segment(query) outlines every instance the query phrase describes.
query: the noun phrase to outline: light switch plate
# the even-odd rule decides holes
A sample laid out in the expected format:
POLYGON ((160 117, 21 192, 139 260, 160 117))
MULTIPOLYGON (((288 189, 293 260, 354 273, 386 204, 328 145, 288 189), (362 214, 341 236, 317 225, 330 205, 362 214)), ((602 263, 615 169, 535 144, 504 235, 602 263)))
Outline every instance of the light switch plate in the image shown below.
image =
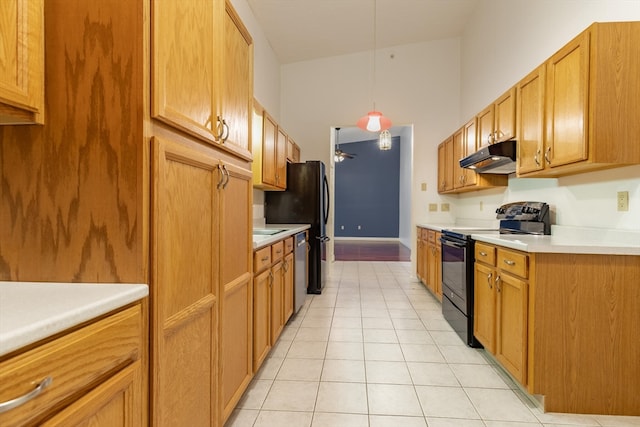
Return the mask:
POLYGON ((450 206, 449 203, 442 203, 441 206, 441 211, 444 212, 448 212, 450 210, 450 206))
POLYGON ((421 182, 421 191, 427 191, 427 185, 424 181, 422 184, 421 182))
POLYGON ((429 206, 429 212, 437 212, 438 208, 438 207, 437 203, 430 203, 429 206))

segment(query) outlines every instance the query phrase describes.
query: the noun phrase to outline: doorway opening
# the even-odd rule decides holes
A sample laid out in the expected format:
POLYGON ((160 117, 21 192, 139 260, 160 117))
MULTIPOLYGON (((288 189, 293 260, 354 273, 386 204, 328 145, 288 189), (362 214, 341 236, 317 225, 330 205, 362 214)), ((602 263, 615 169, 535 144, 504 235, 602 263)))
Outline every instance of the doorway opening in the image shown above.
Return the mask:
POLYGON ((332 147, 350 155, 340 161, 335 155, 332 162, 333 234, 335 260, 361 261, 409 261, 411 253, 411 194, 413 143, 413 126, 397 126, 390 129, 392 136, 392 149, 383 151, 378 148, 377 134, 363 131, 356 127, 332 128, 332 147))

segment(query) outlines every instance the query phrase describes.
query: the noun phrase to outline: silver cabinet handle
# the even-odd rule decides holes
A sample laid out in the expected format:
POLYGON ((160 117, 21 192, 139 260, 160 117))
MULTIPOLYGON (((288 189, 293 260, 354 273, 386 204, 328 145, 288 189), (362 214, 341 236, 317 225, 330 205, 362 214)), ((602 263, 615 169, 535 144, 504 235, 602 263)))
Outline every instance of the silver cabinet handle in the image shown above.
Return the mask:
POLYGON ((510 260, 506 259, 505 258, 504 263, 505 263, 510 266, 512 266, 516 264, 515 261, 510 260))
POLYGON ((500 285, 500 281, 501 279, 499 275, 498 274, 495 280, 495 283, 497 292, 501 292, 500 285))
POLYGON ((38 396, 46 388, 52 383, 52 378, 49 376, 47 376, 37 385, 35 389, 25 394, 24 395, 8 401, 0 403, 0 413, 3 413, 20 406, 24 404, 38 396))
POLYGON ((487 255, 487 253, 482 251, 480 251, 479 254, 480 255, 484 257, 488 256, 487 255))
POLYGON ((227 124, 225 119, 223 119, 219 114, 217 117, 217 121, 215 138, 216 140, 220 140, 225 143, 229 135, 229 128, 227 124))
POLYGON ((550 165, 551 163, 550 157, 551 151, 551 147, 548 147, 546 151, 544 156, 547 163, 548 164, 550 165))
POLYGON ((489 287, 489 289, 492 289, 491 279, 492 277, 492 273, 489 273, 487 276, 487 280, 489 287))
POLYGON ((541 165, 539 160, 540 150, 539 148, 536 152, 536 154, 534 156, 534 160, 537 166, 539 166, 541 165))
POLYGON ((269 257, 267 256, 264 257, 260 260, 263 262, 264 262, 268 261, 269 257))

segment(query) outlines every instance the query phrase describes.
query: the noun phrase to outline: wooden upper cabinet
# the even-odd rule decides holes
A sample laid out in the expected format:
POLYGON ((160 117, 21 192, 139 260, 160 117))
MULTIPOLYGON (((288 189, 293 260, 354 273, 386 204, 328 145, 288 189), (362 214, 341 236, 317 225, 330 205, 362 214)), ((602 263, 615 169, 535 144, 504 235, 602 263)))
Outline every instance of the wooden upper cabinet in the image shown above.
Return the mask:
POLYGON ((286 189, 287 181, 287 158, 288 140, 288 136, 282 128, 278 127, 277 133, 276 152, 276 186, 279 188, 286 189))
POLYGON ((466 150, 465 146, 464 135, 464 129, 462 128, 454 133, 453 138, 453 162, 450 166, 453 171, 453 188, 457 189, 464 186, 465 171, 459 164, 459 160, 465 157, 466 150))
POLYGON ((544 131, 544 118, 545 66, 542 65, 528 75, 517 84, 517 121, 518 125, 517 132, 517 172, 519 176, 543 169, 544 131))
POLYGON ((220 147, 244 159, 251 160, 251 114, 253 95, 253 40, 230 3, 223 0, 216 0, 205 2, 188 2, 173 0, 152 0, 152 117, 202 140, 220 147))
POLYGON ((289 137, 287 141, 287 162, 296 163, 300 162, 300 147, 296 144, 294 140, 289 137))
POLYGON ((253 43, 250 35, 228 0, 225 3, 226 9, 224 29, 225 29, 225 46, 223 66, 222 103, 220 107, 223 124, 223 134, 221 138, 222 146, 244 158, 251 159, 251 143, 250 139, 251 119, 251 114, 253 102, 253 43))
POLYGON ((454 173, 453 162, 454 155, 453 152, 453 135, 441 143, 438 147, 438 192, 441 193, 447 192, 453 190, 454 173))
POLYGON ((583 34, 564 47, 547 62, 547 121, 546 125, 547 133, 547 142, 544 154, 547 165, 552 168, 580 161, 586 160, 588 155, 587 135, 588 115, 589 57, 589 32, 583 34))
POLYGON ((0 5, 1 26, 0 71, 0 124, 23 124, 44 123, 44 0, 1 0, 0 5))
POLYGON ((640 120, 640 97, 637 90, 640 71, 640 22, 618 22, 614 23, 595 23, 561 49, 546 62, 545 112, 544 169, 532 174, 538 176, 560 176, 631 164, 640 164, 640 120))
POLYGON ((509 140, 514 138, 516 134, 515 102, 516 98, 516 88, 514 87, 506 92, 490 105, 483 110, 477 115, 478 129, 477 150, 494 143, 509 140))
POLYGON ((494 104, 491 104, 483 110, 476 116, 478 129, 477 130, 477 145, 479 149, 489 145, 493 143, 494 113, 494 104))
MULTIPOLYGON (((473 154, 477 148, 477 135, 476 130, 477 126, 477 122, 475 118, 473 118, 463 126, 463 137, 464 157, 473 154)), ((475 186, 478 181, 478 176, 472 169, 463 169, 463 186, 475 186)))
POLYGON ((172 126, 211 143, 215 142, 221 134, 217 121, 218 114, 217 107, 220 95, 217 91, 216 82, 220 74, 219 66, 222 55, 222 18, 224 3, 220 0, 201 2, 188 2, 176 0, 152 0, 152 116, 172 126))
POLYGON ((286 190, 286 174, 288 143, 289 139, 286 133, 258 102, 254 101, 253 111, 252 140, 252 149, 254 160, 252 165, 253 177, 253 187, 264 190, 286 190))
POLYGON ((516 101, 517 97, 516 88, 514 87, 506 92, 494 102, 494 141, 497 142, 506 141, 515 138, 516 134, 516 101))

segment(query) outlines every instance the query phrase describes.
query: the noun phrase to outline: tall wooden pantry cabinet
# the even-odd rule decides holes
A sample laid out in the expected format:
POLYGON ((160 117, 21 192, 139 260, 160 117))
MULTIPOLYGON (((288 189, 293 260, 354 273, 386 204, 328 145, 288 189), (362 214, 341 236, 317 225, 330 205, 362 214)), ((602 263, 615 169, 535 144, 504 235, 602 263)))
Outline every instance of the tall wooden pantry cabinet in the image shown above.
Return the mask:
POLYGON ((251 211, 252 186, 250 145, 253 67, 253 41, 229 2, 222 0, 187 2, 176 0, 76 0, 47 0, 44 4, 45 82, 45 125, 0 126, 0 280, 31 281, 150 283, 150 296, 144 310, 144 338, 150 343, 142 358, 145 418, 151 426, 221 426, 249 381, 251 373, 252 278, 251 211))

